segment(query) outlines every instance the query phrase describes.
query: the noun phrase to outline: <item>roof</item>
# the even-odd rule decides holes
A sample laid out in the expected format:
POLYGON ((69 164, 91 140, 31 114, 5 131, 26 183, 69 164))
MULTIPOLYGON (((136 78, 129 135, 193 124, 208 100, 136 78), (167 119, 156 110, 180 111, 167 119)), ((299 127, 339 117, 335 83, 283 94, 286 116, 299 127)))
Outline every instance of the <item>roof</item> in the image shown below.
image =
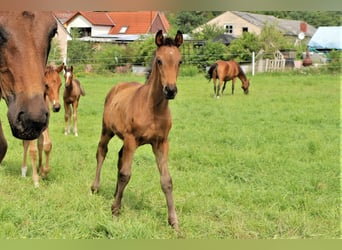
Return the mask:
POLYGON ((164 31, 166 32, 169 30, 170 26, 164 14, 160 12, 156 11, 138 11, 134 12, 109 12, 108 14, 115 22, 115 26, 110 30, 109 34, 117 34, 121 33, 120 31, 123 27, 127 27, 124 34, 145 34, 151 32, 153 32, 152 28, 152 24, 156 21, 160 21, 164 31), (155 20, 159 18, 161 20, 155 20))
POLYGON ((309 47, 317 49, 335 49, 342 50, 342 26, 328 26, 326 27, 319 27, 311 39, 308 44, 309 47))
MULTIPOLYGON (((235 11, 231 12, 239 16, 249 22, 257 26, 261 27, 268 23, 270 24, 274 24, 278 29, 286 35, 289 35, 296 36, 301 32, 300 27, 303 22, 299 20, 281 19, 271 15, 267 15, 257 14, 245 12, 235 11)), ((314 26, 307 24, 306 23, 307 27, 306 35, 312 37, 316 30, 314 26)))
POLYGON ((78 11, 80 12, 76 12, 64 23, 68 23, 78 15, 81 15, 89 21, 92 25, 105 26, 111 26, 116 25, 108 14, 108 12, 104 12, 88 11, 78 11))
MULTIPOLYGON (((235 11, 227 11, 209 21, 208 24, 214 24, 219 22, 223 20, 228 13, 231 13, 243 19, 247 22, 261 28, 266 24, 273 24, 285 35, 297 36, 300 32, 300 26, 303 21, 297 20, 281 19, 271 15, 256 14, 247 12, 235 11)), ((306 35, 310 37, 315 33, 316 29, 314 26, 307 24, 306 23, 307 29, 306 35)), ((200 27, 195 29, 196 32, 200 27)))
POLYGON ((58 20, 63 24, 67 21, 78 12, 74 11, 53 11, 53 13, 58 20))

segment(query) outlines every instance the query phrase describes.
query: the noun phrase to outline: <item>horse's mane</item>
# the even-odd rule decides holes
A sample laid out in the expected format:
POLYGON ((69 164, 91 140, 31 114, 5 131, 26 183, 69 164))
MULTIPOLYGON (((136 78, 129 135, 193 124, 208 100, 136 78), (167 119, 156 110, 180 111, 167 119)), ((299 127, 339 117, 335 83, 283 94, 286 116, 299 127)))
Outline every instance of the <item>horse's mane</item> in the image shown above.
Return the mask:
POLYGON ((174 39, 167 37, 164 39, 164 44, 162 45, 169 46, 176 46, 175 41, 174 39))
POLYGON ((45 74, 49 74, 53 72, 55 69, 55 67, 51 65, 48 65, 47 67, 46 65, 45 74))

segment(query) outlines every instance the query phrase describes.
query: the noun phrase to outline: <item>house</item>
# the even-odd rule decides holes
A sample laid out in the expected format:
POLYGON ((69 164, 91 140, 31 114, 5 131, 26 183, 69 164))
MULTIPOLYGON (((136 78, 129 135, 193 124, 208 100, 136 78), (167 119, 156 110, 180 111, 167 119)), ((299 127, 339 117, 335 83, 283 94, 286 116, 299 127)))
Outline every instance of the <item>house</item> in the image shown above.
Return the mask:
MULTIPOLYGON (((296 20, 280 19, 270 15, 266 15, 256 14, 246 12, 234 11, 227 11, 207 22, 206 25, 215 25, 224 28, 225 34, 229 34, 237 38, 242 36, 243 32, 250 32, 259 35, 265 24, 273 24, 286 36, 292 36, 297 38, 300 33, 302 33, 307 37, 312 37, 316 30, 316 28, 304 22, 296 20)), ((199 32, 203 29, 203 25, 192 31, 195 33, 199 32)))
POLYGON ((64 17, 63 24, 69 33, 77 32, 81 40, 89 41, 108 42, 116 42, 121 41, 130 42, 136 40, 142 35, 154 33, 161 29, 165 33, 169 32, 170 27, 169 23, 164 14, 164 13, 157 11, 144 11, 128 12, 82 11, 71 13, 58 13, 57 17, 64 17))
POLYGON ((72 34, 77 33, 80 40, 95 42, 107 42, 125 44, 137 40, 142 36, 154 33, 161 29, 166 34, 170 29, 170 25, 164 13, 159 11, 112 12, 102 11, 54 11, 54 14, 58 22, 58 34, 57 38, 62 54, 62 58, 65 60, 67 53, 67 41, 72 40, 72 34))

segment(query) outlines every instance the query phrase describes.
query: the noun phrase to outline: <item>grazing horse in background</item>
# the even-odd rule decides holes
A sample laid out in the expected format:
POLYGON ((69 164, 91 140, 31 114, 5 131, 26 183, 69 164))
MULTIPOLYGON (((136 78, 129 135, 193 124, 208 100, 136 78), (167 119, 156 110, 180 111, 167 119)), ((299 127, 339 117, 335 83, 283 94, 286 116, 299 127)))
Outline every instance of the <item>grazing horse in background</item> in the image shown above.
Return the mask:
POLYGON ((65 113, 65 130, 64 134, 67 135, 70 133, 71 123, 71 117, 73 114, 73 131, 75 136, 78 136, 77 120, 77 112, 80 96, 85 96, 85 92, 79 80, 75 78, 74 79, 73 66, 68 67, 64 66, 65 89, 64 90, 63 97, 65 113))
MULTIPOLYGON (((13 136, 20 139, 29 140, 38 138, 43 131, 47 128, 49 120, 49 113, 45 103, 44 92, 45 94, 44 72, 50 48, 51 41, 57 31, 57 23, 51 12, 40 12, 18 11, 10 12, 0 11, 0 97, 4 99, 8 108, 7 115, 13 136)), ((7 150, 7 143, 0 124, 0 164, 3 159, 7 150)))
MULTIPOLYGON (((43 178, 47 177, 50 170, 49 163, 49 159, 52 147, 52 145, 49 134, 48 127, 38 138, 37 143, 36 144, 36 140, 23 140, 24 151, 22 167, 22 176, 26 178, 27 168, 27 151, 29 150, 30 155, 32 163, 32 176, 34 183, 35 187, 39 187, 39 174, 38 176, 36 161, 37 163, 37 145, 38 143, 38 170, 40 174, 43 178), (42 153, 43 149, 45 153, 45 167, 42 166, 42 153)), ((64 64, 63 62, 59 67, 55 68, 52 66, 47 66, 45 73, 46 94, 45 99, 48 110, 50 110, 49 103, 51 103, 53 112, 59 112, 61 106, 59 99, 59 92, 61 85, 61 79, 59 73, 63 70, 64 64)))
POLYGON ((178 47, 183 43, 183 34, 178 30, 175 39, 163 37, 162 30, 159 30, 155 37, 155 43, 157 47, 152 68, 151 74, 146 84, 142 84, 135 82, 124 82, 118 84, 110 90, 105 100, 101 135, 96 154, 97 162, 96 176, 91 188, 92 192, 97 192, 100 187, 100 177, 102 165, 108 150, 108 144, 112 137, 116 135, 123 140, 123 145, 118 154, 118 171, 115 198, 112 208, 112 214, 116 217, 119 213, 123 192, 131 177, 131 166, 134 153, 139 146, 146 144, 151 144, 159 170, 161 187, 165 195, 168 209, 168 222, 174 229, 179 230, 177 217, 172 194, 172 180, 168 168, 168 152, 169 148, 168 137, 172 122, 169 106, 169 100, 174 99, 177 93, 176 82, 182 58, 180 51, 178 47))
POLYGON ((214 88, 214 93, 217 98, 221 97, 220 96, 220 89, 223 83, 223 86, 221 94, 223 94, 223 92, 226 86, 226 82, 232 80, 232 95, 234 95, 234 87, 237 76, 241 81, 242 83, 242 88, 245 94, 248 94, 249 90, 249 87, 250 83, 246 76, 241 67, 236 61, 232 60, 228 61, 219 60, 212 64, 209 69, 207 77, 210 82, 211 78, 213 78, 214 88), (219 81, 217 85, 216 83, 217 78, 219 81))

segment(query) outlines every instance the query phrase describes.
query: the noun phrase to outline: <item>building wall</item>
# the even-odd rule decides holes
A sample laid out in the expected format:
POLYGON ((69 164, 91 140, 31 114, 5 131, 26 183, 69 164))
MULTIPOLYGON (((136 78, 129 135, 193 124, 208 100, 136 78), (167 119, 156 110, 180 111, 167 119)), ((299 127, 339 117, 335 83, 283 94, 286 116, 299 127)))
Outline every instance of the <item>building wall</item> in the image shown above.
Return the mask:
POLYGON ((110 26, 93 26, 87 19, 80 15, 79 15, 76 17, 68 23, 66 28, 67 28, 69 34, 72 28, 91 28, 91 36, 97 36, 99 35, 108 34, 111 28, 110 26))
POLYGON ((253 33, 259 35, 261 31, 261 28, 255 25, 248 22, 247 21, 231 12, 226 12, 226 13, 219 16, 213 19, 206 24, 215 25, 216 25, 222 28, 226 25, 232 25, 233 27, 233 33, 231 33, 233 36, 238 37, 242 36, 244 26, 248 28, 248 32, 253 33))

